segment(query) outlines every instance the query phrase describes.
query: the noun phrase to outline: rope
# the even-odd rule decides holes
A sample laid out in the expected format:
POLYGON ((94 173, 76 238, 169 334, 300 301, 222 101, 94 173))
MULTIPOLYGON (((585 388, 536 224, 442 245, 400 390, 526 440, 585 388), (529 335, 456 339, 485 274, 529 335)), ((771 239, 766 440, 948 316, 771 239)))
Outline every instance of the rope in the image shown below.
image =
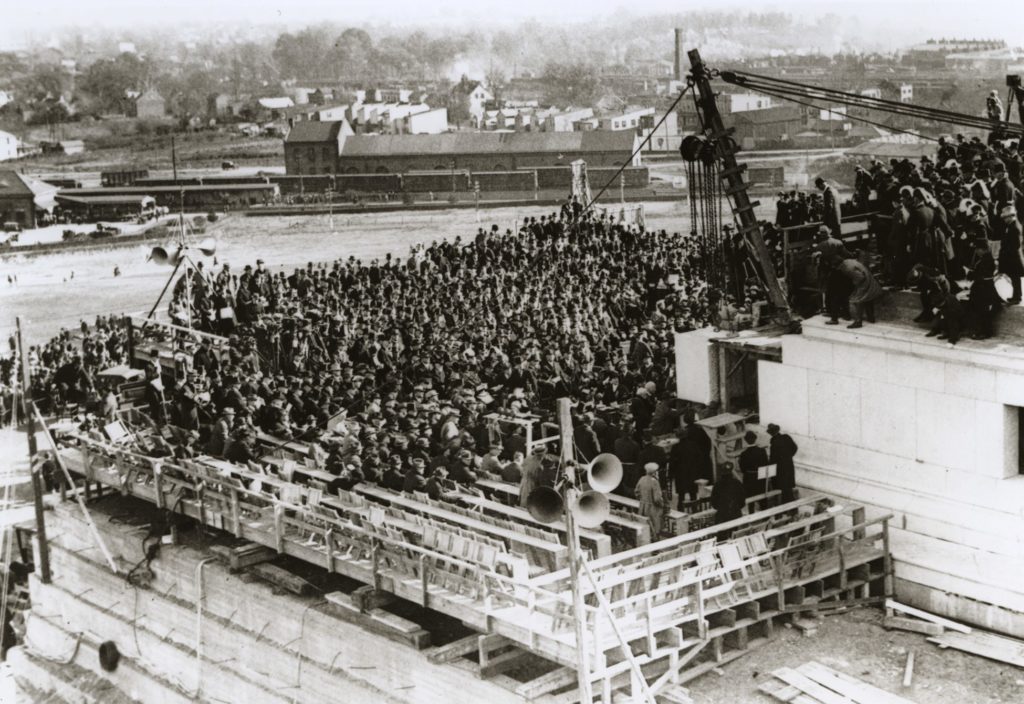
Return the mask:
POLYGON ((820 87, 810 87, 800 83, 779 78, 737 71, 721 72, 722 79, 732 84, 750 87, 767 84, 775 89, 809 97, 814 97, 810 92, 821 94, 821 99, 832 100, 850 105, 883 111, 906 116, 931 119, 935 121, 987 130, 1005 130, 1017 127, 1006 121, 977 117, 951 111, 844 92, 836 89, 820 87))
MULTIPOLYGON (((838 114, 829 108, 793 97, 793 95, 802 95, 802 93, 793 92, 757 86, 751 86, 755 91, 818 110, 826 110, 831 114, 838 114)), ((938 138, 921 134, 915 131, 897 127, 856 115, 846 114, 846 118, 871 125, 889 131, 910 135, 931 141, 938 142, 938 138)))
MULTIPOLYGON (((598 200, 632 162, 635 157, 641 152, 668 117, 676 108, 684 96, 693 89, 693 84, 688 83, 664 113, 647 136, 641 142, 598 192, 580 211, 580 216, 588 212, 598 200)), ((570 227, 575 226, 575 219, 570 227)))

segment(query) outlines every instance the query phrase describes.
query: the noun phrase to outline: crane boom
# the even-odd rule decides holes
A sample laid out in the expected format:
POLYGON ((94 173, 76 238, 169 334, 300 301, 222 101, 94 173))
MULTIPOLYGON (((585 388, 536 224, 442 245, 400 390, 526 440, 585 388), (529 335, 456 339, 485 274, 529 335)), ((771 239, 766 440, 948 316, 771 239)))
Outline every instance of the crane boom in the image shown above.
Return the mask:
POLYGON ((738 228, 775 312, 774 319, 780 324, 789 325, 793 319, 784 285, 776 275, 770 254, 765 244, 760 224, 755 215, 754 209, 760 203, 750 200, 742 173, 746 169, 734 158, 738 148, 731 136, 732 130, 726 128, 716 104, 713 90, 710 83, 710 73, 696 48, 688 52, 691 67, 691 76, 696 89, 697 106, 700 113, 705 137, 715 146, 715 151, 723 166, 720 172, 738 228))

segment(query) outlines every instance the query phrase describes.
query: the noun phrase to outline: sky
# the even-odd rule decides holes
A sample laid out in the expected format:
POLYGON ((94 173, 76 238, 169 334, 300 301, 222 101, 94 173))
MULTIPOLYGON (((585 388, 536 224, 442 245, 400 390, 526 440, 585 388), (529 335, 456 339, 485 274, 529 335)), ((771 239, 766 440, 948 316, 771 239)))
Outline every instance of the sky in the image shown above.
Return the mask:
POLYGON ((56 28, 71 26, 118 28, 176 24, 186 22, 247 22, 253 24, 281 24, 294 27, 325 20, 348 24, 491 25, 536 18, 541 21, 583 21, 620 12, 638 14, 733 9, 752 11, 780 10, 797 15, 833 13, 842 16, 856 16, 865 24, 882 26, 909 37, 962 36, 1004 39, 1012 46, 1024 45, 1024 33, 1019 0, 986 0, 980 3, 945 0, 798 0, 759 2, 755 0, 648 0, 642 4, 611 0, 512 0, 389 0, 385 2, 356 2, 352 0, 177 0, 170 2, 154 0, 8 0, 0 27, 0 47, 23 45, 27 36, 44 37, 56 28))

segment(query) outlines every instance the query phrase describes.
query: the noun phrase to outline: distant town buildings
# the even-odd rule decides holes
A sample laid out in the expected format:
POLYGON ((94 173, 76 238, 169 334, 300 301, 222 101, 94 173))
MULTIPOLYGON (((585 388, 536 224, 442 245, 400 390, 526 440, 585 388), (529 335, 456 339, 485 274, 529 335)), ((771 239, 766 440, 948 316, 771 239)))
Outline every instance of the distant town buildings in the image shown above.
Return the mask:
POLYGON ((19 149, 20 145, 20 141, 15 135, 5 131, 0 130, 0 161, 4 161, 14 159, 20 157, 19 149))
POLYGON ((412 171, 444 171, 456 169, 489 172, 513 171, 524 168, 568 166, 576 159, 582 158, 592 167, 629 165, 640 166, 640 157, 631 157, 639 139, 634 131, 538 132, 458 132, 442 134, 355 134, 342 122, 305 122, 296 124, 285 140, 285 164, 288 175, 379 173, 404 173, 412 171))
POLYGON ((295 124, 284 141, 286 173, 306 175, 337 173, 338 154, 347 137, 354 133, 346 120, 325 122, 315 121, 305 121, 295 124))

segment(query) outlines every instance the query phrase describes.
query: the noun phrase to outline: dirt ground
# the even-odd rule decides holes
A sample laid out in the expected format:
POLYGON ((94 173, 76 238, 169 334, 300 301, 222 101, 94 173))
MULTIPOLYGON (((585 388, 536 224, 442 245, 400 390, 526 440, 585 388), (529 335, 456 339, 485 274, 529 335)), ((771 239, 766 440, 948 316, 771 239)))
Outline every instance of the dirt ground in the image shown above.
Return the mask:
POLYGON ((984 704, 1024 702, 1024 670, 951 649, 943 650, 926 640, 926 635, 886 630, 881 626, 883 613, 880 609, 862 608, 823 618, 815 635, 805 636, 796 628, 777 628, 774 640, 723 667, 721 675, 711 673, 686 684, 694 703, 703 704, 767 703, 777 701, 757 690, 758 684, 772 678, 771 672, 781 667, 794 668, 813 660, 920 704, 984 704), (911 650, 916 654, 911 688, 902 688, 902 682, 907 653, 911 650))

